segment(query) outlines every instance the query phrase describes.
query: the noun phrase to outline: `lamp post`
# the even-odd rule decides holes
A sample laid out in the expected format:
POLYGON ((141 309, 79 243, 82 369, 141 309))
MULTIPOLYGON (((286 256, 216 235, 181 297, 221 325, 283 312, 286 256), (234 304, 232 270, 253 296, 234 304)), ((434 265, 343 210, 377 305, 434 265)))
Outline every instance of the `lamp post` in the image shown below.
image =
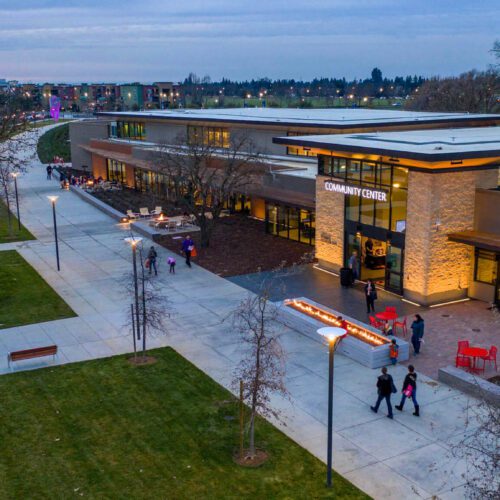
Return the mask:
POLYGON ((142 241, 142 237, 135 237, 130 237, 124 239, 132 247, 133 263, 134 284, 135 302, 135 311, 136 319, 135 323, 137 331, 137 340, 140 340, 140 333, 139 310, 139 303, 138 282, 137 269, 136 254, 137 244, 142 241))
POLYGON ((347 333, 345 329, 337 327, 324 327, 317 330, 318 334, 327 339, 329 347, 329 372, 328 395, 328 426, 327 449, 327 479, 326 484, 328 488, 332 487, 332 447, 333 431, 332 427, 333 421, 333 387, 334 365, 334 353, 340 341, 347 333))
POLYGON ((55 205, 58 198, 58 196, 53 195, 48 197, 52 205, 53 215, 54 232, 55 238, 56 254, 57 264, 57 270, 60 271, 59 251, 58 246, 57 224, 56 220, 56 216, 55 205))
POLYGON ((18 226, 19 231, 21 231, 20 211, 19 206, 18 188, 17 185, 17 178, 19 174, 19 172, 13 172, 11 175, 13 176, 14 180, 15 191, 16 205, 17 212, 18 226))

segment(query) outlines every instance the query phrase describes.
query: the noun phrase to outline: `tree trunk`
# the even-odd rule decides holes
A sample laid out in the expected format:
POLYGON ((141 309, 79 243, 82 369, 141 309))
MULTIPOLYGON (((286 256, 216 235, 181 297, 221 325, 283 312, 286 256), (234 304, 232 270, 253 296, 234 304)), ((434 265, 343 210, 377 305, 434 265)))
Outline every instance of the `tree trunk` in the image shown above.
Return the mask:
POLYGON ((253 410, 250 418, 249 437, 249 456, 250 458, 254 458, 256 454, 255 449, 255 413, 253 410))
POLYGON ((13 236, 12 217, 10 205, 10 197, 7 184, 5 184, 4 187, 4 193, 7 210, 8 231, 9 236, 13 236))

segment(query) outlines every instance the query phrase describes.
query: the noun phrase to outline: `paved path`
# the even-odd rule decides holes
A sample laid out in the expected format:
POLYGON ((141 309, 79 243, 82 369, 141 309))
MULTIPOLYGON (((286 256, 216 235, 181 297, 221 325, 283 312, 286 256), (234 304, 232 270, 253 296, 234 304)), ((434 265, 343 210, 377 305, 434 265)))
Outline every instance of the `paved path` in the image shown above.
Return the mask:
MULTIPOLYGON (((59 364, 131 352, 132 344, 129 332, 123 328, 130 300, 124 292, 123 275, 131 268, 131 251, 123 241, 128 231, 69 191, 61 191, 55 181, 47 181, 39 164, 20 180, 22 220, 38 240, 16 244, 17 249, 78 314, 76 318, 0 330, 0 371, 6 372, 6 353, 10 350, 52 343, 60 345, 59 364), (51 210, 46 195, 58 194, 57 210, 60 240, 61 272, 56 271, 51 210)), ((475 401, 424 376, 420 376, 419 399, 422 405, 422 418, 412 416, 409 407, 393 421, 385 418, 385 413, 373 414, 369 408, 375 397, 374 383, 377 373, 342 356, 337 356, 335 372, 334 419, 334 468, 375 498, 393 499, 410 498, 462 498, 466 463, 451 456, 450 445, 464 434, 468 406, 476 407, 475 401)), ((248 292, 235 284, 196 266, 189 271, 179 258, 176 276, 166 274, 166 250, 160 249, 160 280, 176 311, 167 335, 152 338, 149 347, 170 345, 224 386, 230 387, 233 371, 241 355, 241 342, 222 321, 248 292)), ((285 424, 284 432, 321 459, 325 459, 326 437, 327 352, 324 346, 296 332, 283 327, 283 343, 287 353, 287 384, 291 394, 291 402, 275 398, 272 403, 283 410, 285 424)), ((45 366, 51 363, 42 360, 19 363, 18 369, 45 366)), ((399 387, 406 369, 397 366, 392 372, 399 387)))

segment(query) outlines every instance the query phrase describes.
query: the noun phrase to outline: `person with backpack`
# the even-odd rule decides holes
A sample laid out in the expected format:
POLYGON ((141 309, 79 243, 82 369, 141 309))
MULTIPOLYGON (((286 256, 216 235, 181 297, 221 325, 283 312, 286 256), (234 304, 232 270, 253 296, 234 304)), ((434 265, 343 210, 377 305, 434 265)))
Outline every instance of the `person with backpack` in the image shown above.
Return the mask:
POLYGON ((389 347, 389 354, 390 360, 392 365, 396 365, 398 358, 399 351, 399 347, 396 341, 397 340, 393 338, 389 347))
POLYGON ((153 245, 151 247, 148 253, 147 259, 149 262, 149 274, 152 274, 152 270, 154 267, 155 275, 156 276, 158 275, 157 270, 156 261, 157 257, 157 253, 153 245))
POLYGON ((403 383, 402 394, 402 398, 400 404, 394 407, 399 411, 403 411, 404 404, 407 398, 411 398, 413 402, 414 406, 414 411, 413 415, 419 417, 419 406, 416 397, 417 383, 416 385, 417 375, 413 365, 408 365, 408 372, 405 378, 403 383))
POLYGON ((391 375, 387 373, 387 368, 383 366, 381 370, 382 374, 378 377, 377 382, 378 398, 375 406, 370 406, 370 409, 375 413, 377 413, 381 402, 384 398, 386 400, 388 411, 387 418, 393 419, 393 414, 391 402, 391 394, 398 392, 394 385, 393 379, 391 375))

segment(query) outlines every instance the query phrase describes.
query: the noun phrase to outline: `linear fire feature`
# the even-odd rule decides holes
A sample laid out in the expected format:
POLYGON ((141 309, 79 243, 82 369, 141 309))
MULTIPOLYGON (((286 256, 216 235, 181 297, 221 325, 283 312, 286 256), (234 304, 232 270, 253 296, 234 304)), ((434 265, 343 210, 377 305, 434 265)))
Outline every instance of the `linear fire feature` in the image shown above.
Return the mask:
MULTIPOLYGON (((341 321, 337 318, 341 315, 337 315, 330 313, 323 309, 306 302, 303 300, 294 299, 290 300, 286 300, 284 304, 312 317, 330 326, 341 326, 341 321)), ((386 344, 390 342, 387 338, 383 336, 370 331, 358 325, 346 320, 348 334, 356 338, 373 346, 378 346, 386 344)))
MULTIPOLYGON (((389 350, 390 340, 379 333, 372 327, 304 297, 285 300, 279 314, 280 321, 291 328, 311 338, 317 342, 324 342, 317 333, 317 329, 326 326, 340 326, 339 316, 346 320, 348 335, 339 343, 338 352, 357 361, 362 364, 371 368, 377 368, 389 364, 389 350)), ((403 361, 409 358, 409 346, 407 342, 398 338, 397 342, 399 346, 399 360, 403 361)))

